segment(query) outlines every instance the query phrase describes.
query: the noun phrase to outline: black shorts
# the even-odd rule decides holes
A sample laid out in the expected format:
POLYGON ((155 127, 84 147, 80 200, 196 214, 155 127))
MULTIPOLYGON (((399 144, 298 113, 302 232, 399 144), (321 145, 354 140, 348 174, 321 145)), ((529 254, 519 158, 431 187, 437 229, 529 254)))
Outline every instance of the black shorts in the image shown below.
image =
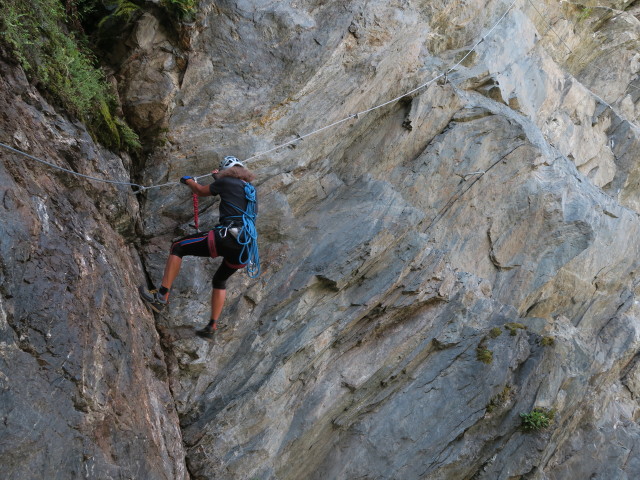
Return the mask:
POLYGON ((226 280, 237 270, 245 267, 246 265, 240 263, 239 258, 242 248, 230 232, 226 236, 222 237, 219 229, 215 229, 208 232, 189 235, 176 241, 171 245, 170 254, 175 255, 181 258, 186 256, 210 257, 215 258, 220 256, 225 259, 216 272, 213 279, 213 287, 224 289, 226 280))
POLYGON ((221 236, 220 229, 215 229, 208 232, 192 234, 175 241, 171 246, 170 253, 179 257, 188 256, 209 257, 214 258, 219 257, 223 257, 225 261, 230 267, 239 269, 247 266, 240 263, 239 257, 242 248, 230 232, 223 237, 221 236))
POLYGON ((209 257, 210 255, 208 243, 208 232, 204 233, 198 233, 186 236, 176 241, 171 245, 170 254, 178 256, 181 258, 184 256, 188 256, 209 257))

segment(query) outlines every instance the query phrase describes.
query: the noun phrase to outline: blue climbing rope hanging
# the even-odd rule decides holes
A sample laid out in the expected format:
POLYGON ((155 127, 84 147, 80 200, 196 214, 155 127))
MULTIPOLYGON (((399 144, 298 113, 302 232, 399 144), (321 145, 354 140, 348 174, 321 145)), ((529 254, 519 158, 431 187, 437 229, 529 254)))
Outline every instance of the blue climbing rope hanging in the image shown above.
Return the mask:
POLYGON ((245 183, 244 189, 247 202, 246 210, 242 211, 243 228, 238 237, 237 241, 242 247, 241 253, 239 258, 240 262, 247 265, 247 273, 250 278, 255 278, 259 275, 261 270, 257 239, 258 235, 255 224, 256 216, 256 195, 255 188, 249 183, 245 183))
MULTIPOLYGON (((236 218, 242 220, 242 227, 236 238, 237 243, 242 247, 239 256, 239 261, 241 265, 246 265, 247 273, 250 278, 256 278, 261 273, 260 261, 258 247, 258 235, 255 223, 257 215, 256 208, 256 193, 255 188, 251 183, 244 182, 245 197, 247 201, 246 210, 226 200, 222 200, 237 211, 239 215, 229 216, 225 217, 228 219, 236 218)), ((219 229, 226 230, 230 229, 230 225, 220 225, 215 228, 219 229)))

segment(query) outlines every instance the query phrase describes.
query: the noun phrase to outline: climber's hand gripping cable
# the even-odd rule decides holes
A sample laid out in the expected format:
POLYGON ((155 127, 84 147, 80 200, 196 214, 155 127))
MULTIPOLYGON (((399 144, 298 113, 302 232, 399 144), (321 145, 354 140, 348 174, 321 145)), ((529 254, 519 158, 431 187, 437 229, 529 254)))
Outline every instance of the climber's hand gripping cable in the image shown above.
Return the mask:
POLYGON ((192 193, 200 197, 212 196, 208 185, 202 185, 198 184, 196 180, 192 176, 188 176, 183 176, 180 180, 180 182, 186 185, 191 189, 192 193))

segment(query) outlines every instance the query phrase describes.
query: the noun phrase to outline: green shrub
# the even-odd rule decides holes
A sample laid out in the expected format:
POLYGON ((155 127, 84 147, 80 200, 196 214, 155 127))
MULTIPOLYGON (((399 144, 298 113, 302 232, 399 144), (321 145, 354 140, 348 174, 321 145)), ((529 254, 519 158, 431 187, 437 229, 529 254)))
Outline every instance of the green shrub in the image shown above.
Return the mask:
POLYGON ((103 17, 98 24, 98 27, 101 27, 110 20, 121 21, 125 23, 129 22, 135 14, 141 11, 141 7, 135 3, 128 0, 117 0, 110 2, 104 2, 113 9, 112 13, 103 17))
POLYGON ((125 121, 115 116, 114 121, 118 129, 119 134, 121 141, 122 147, 130 151, 136 151, 142 148, 138 135, 131 129, 125 121))
POLYGON ((162 0, 161 4, 169 13, 175 16, 181 21, 190 22, 195 20, 195 15, 197 8, 197 0, 162 0))
POLYGON ((528 413, 521 413, 520 416, 522 421, 521 425, 521 429, 525 431, 539 431, 548 428, 553 420, 555 415, 555 410, 537 407, 528 413))
POLYGON ((97 135, 101 143, 111 148, 120 149, 122 144, 118 127, 109 107, 106 102, 101 100, 99 103, 99 113, 98 120, 100 124, 97 135))
POLYGON ((5 5, 3 0, 0 4, 4 11, 4 15, 0 19, 1 30, 0 34, 4 43, 9 46, 14 53, 17 59, 25 70, 31 70, 31 66, 27 57, 26 52, 32 49, 33 42, 29 37, 25 28, 25 24, 29 23, 29 17, 27 13, 13 5, 5 5))
POLYGON ((75 34, 64 29, 66 16, 61 2, 54 0, 35 0, 28 2, 21 0, 1 0, 4 10, 10 13, 7 18, 1 18, 1 32, 4 42, 8 45, 27 73, 34 82, 43 87, 64 105, 74 116, 85 117, 94 108, 99 98, 108 96, 108 90, 102 72, 94 66, 95 61, 92 55, 80 46, 75 34))
POLYGON ((72 115, 84 122, 95 137, 109 147, 123 148, 139 142, 135 133, 127 126, 126 133, 128 141, 121 144, 120 133, 125 130, 121 125, 124 121, 115 122, 112 113, 115 109, 114 96, 94 56, 86 45, 86 39, 83 34, 69 28, 66 22, 76 22, 76 18, 68 18, 60 0, 0 0, 0 6, 5 14, 0 17, 0 41, 7 47, 26 72, 31 82, 72 115))

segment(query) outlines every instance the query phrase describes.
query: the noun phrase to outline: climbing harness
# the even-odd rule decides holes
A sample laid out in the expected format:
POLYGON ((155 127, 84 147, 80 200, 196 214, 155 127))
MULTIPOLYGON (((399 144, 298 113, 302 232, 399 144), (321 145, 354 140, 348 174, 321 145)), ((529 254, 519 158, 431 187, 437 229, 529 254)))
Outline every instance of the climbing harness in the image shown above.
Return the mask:
MULTIPOLYGON (((240 264, 247 265, 247 272, 250 278, 255 278, 259 275, 261 269, 257 241, 257 231, 255 225, 255 220, 257 216, 256 209, 256 192, 254 186, 247 182, 243 181, 245 196, 247 202, 246 211, 231 202, 220 199, 237 211, 238 215, 227 216, 226 219, 231 221, 224 225, 219 225, 214 228, 218 231, 221 238, 225 238, 230 233, 234 238, 242 247, 239 257, 240 264)), ((194 223, 190 225, 199 233, 199 208, 198 195, 194 192, 192 195, 194 215, 194 223)), ((232 163, 227 159, 231 158, 235 159, 234 165, 243 165, 233 157, 225 157, 225 161, 232 163)), ((187 177, 192 179, 197 182, 193 177, 187 177)))
POLYGON ((228 201, 224 202, 233 208, 240 214, 227 217, 227 219, 239 219, 243 222, 241 227, 234 226, 236 222, 232 221, 226 225, 220 225, 215 228, 219 231, 221 237, 225 238, 227 234, 231 234, 242 247, 239 257, 240 264, 246 265, 247 273, 250 278, 255 278, 259 276, 261 270, 257 239, 258 237, 255 221, 257 216, 256 209, 256 194, 254 186, 248 182, 244 182, 245 197, 247 201, 246 210, 228 201))
POLYGON ((221 226, 215 227, 219 230, 221 239, 222 238, 226 238, 227 234, 231 234, 233 237, 237 239, 240 232, 240 229, 236 227, 233 227, 229 225, 226 226, 221 226))

